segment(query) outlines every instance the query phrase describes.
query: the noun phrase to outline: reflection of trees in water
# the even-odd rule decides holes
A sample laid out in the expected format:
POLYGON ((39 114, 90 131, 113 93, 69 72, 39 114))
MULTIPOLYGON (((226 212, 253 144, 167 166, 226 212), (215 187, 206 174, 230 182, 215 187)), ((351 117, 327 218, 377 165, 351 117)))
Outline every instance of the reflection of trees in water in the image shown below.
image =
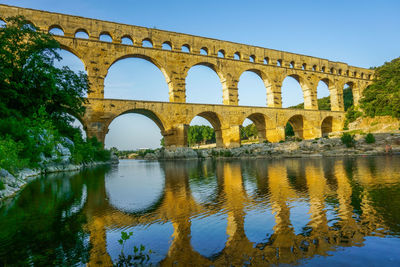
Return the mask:
POLYGON ((87 222, 86 217, 80 208, 86 196, 85 182, 97 180, 99 174, 103 171, 85 171, 72 176, 68 173, 41 178, 32 182, 14 199, 10 205, 4 205, 0 210, 0 265, 33 265, 37 266, 62 265, 70 266, 82 262, 88 262, 90 247, 85 241, 88 237, 84 230, 84 226, 87 222))
POLYGON ((272 160, 160 162, 165 176, 164 194, 157 205, 142 214, 127 213, 116 210, 109 205, 106 195, 104 170, 86 171, 70 178, 37 180, 25 189, 13 205, 0 209, 0 232, 1 244, 13 244, 7 247, 0 246, 0 258, 2 263, 19 264, 28 259, 37 264, 47 263, 72 264, 83 261, 110 263, 105 240, 107 226, 121 228, 170 221, 174 228, 173 241, 170 245, 168 254, 162 262, 166 264, 174 262, 211 265, 242 264, 245 259, 255 264, 270 263, 293 263, 300 259, 326 254, 338 247, 363 245, 365 235, 384 235, 387 230, 398 235, 400 218, 398 211, 400 206, 397 196, 400 192, 400 165, 393 164, 396 158, 390 160, 379 158, 349 158, 345 159, 272 160), (201 255, 193 249, 191 241, 191 217, 209 215, 223 213, 228 216, 226 232, 228 236, 223 250, 208 258, 201 255), (256 244, 249 241, 244 230, 246 213, 253 205, 264 206, 272 210, 275 225, 272 233, 265 233, 265 241, 256 244), (299 234, 294 233, 290 215, 292 206, 299 198, 308 201, 310 220, 305 222, 299 234), (207 200, 203 202, 197 202, 193 195, 203 187, 206 189, 207 200), (328 221, 327 209, 334 211, 334 221, 328 221), (245 189, 246 184, 256 189, 250 194, 245 189), (82 199, 87 199, 84 207, 80 210, 82 199), (91 247, 84 241, 90 238, 91 247), (71 214, 66 219, 62 214, 71 214), (79 211, 71 212, 71 207, 79 211))

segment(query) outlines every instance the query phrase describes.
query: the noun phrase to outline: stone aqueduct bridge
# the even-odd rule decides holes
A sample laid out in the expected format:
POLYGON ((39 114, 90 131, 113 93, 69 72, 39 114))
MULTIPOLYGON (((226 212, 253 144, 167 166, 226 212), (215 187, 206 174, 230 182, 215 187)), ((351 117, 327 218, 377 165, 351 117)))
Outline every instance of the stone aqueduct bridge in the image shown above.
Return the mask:
POLYGON ((197 115, 209 120, 216 132, 217 146, 233 147, 240 145, 240 128, 245 118, 249 118, 256 124, 261 142, 265 140, 275 142, 284 139, 284 128, 288 121, 299 137, 306 139, 319 137, 328 132, 341 130, 344 118, 343 87, 347 84, 352 88, 355 105, 357 104, 361 94, 373 77, 373 71, 319 58, 185 34, 61 14, 9 6, 0 5, 0 19, 4 20, 8 17, 22 15, 35 26, 46 32, 56 28, 61 29, 65 35, 55 37, 63 49, 68 50, 82 60, 87 71, 92 91, 88 96, 87 113, 81 120, 88 136, 96 136, 104 143, 109 124, 118 116, 128 113, 139 113, 147 116, 159 126, 167 146, 187 146, 186 134, 189 123, 197 115), (104 99, 104 80, 110 67, 116 62, 129 57, 141 58, 149 61, 159 68, 164 75, 169 88, 169 102, 154 102, 104 99), (197 65, 204 65, 215 71, 220 78, 223 90, 222 105, 186 104, 185 79, 190 68, 197 65), (266 88, 266 97, 267 107, 248 107, 238 106, 238 82, 241 74, 246 71, 254 72, 262 79, 266 88), (304 110, 282 109, 281 86, 284 79, 289 76, 295 78, 302 87, 304 99, 304 110), (320 80, 327 84, 330 92, 331 111, 319 111, 317 101, 317 86, 320 80), (89 39, 76 38, 78 32, 85 32, 89 39), (100 41, 103 35, 111 37, 111 42, 100 41), (153 47, 143 47, 144 40, 150 42, 153 47), (122 44, 123 39, 131 40, 131 45, 122 44), (165 43, 171 49, 162 49, 165 43))

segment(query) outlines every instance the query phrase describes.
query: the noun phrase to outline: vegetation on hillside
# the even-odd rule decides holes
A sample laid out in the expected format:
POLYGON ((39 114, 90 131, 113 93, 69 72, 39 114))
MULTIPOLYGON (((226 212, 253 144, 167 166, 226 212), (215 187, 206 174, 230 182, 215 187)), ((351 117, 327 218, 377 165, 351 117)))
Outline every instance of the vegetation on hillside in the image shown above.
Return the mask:
POLYGON ((103 150, 102 146, 96 139, 83 140, 80 130, 71 126, 73 118, 70 114, 78 117, 84 114, 85 94, 90 90, 86 74, 82 73, 76 73, 67 67, 58 68, 53 64, 61 58, 57 51, 59 44, 51 35, 42 32, 21 17, 7 18, 7 26, 0 28, 0 167, 12 172, 24 167, 38 167, 39 162, 45 157, 53 156, 59 143, 71 148, 74 163, 108 159, 110 155, 108 151, 103 150), (74 147, 64 137, 74 141, 74 147))
POLYGON ((370 117, 379 116, 384 116, 388 115, 396 118, 400 118, 400 57, 389 62, 385 62, 382 66, 375 68, 375 76, 372 84, 367 87, 363 92, 363 96, 360 101, 360 105, 365 115, 370 117))
MULTIPOLYGON (((343 89, 343 92, 344 106, 346 112, 353 104, 353 98, 352 91, 350 87, 348 87, 343 89)), ((321 110, 331 110, 330 96, 325 97, 317 99, 318 103, 318 109, 321 110)), ((300 103, 300 104, 293 106, 292 106, 288 108, 304 109, 304 103, 300 103)))

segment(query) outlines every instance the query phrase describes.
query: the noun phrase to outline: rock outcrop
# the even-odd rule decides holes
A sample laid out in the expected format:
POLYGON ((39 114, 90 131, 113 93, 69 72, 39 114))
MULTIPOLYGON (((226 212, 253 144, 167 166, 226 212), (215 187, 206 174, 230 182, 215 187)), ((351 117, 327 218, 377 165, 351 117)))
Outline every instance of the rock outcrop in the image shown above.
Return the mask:
POLYGON ((150 160, 165 160, 188 159, 219 158, 253 158, 306 157, 339 156, 362 155, 400 154, 400 134, 375 134, 376 142, 369 145, 365 140, 365 135, 355 135, 355 147, 346 147, 342 142, 340 138, 320 138, 312 140, 294 141, 289 141, 278 143, 268 143, 245 145, 235 148, 222 148, 196 149, 187 148, 165 149, 159 149, 145 155, 143 159, 150 160))

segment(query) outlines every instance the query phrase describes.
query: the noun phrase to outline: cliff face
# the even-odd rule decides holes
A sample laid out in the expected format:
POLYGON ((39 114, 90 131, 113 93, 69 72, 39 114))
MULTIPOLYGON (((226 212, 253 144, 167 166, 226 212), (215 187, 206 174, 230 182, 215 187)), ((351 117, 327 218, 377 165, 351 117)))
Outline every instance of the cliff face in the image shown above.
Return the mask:
POLYGON ((357 119, 353 122, 348 125, 349 131, 359 130, 362 131, 366 133, 399 133, 400 131, 400 120, 392 117, 390 116, 378 116, 373 118, 367 117, 361 117, 357 119))

